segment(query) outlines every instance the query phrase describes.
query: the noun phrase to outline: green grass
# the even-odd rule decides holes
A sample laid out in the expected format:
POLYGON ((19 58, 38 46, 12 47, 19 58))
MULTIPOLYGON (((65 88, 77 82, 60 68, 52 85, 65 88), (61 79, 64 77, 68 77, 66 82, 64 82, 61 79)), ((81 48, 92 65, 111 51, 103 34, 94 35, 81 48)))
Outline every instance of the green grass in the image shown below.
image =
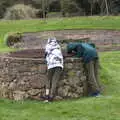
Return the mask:
POLYGON ((118 16, 115 17, 111 16, 104 17, 98 16, 94 16, 96 17, 83 17, 65 18, 55 18, 46 20, 46 22, 42 20, 26 20, 8 21, 0 21, 0 47, 2 51, 6 50, 5 45, 4 47, 3 41, 4 35, 8 32, 17 32, 15 31, 24 32, 34 32, 50 30, 56 30, 73 29, 99 29, 120 30, 120 17, 118 16))
MULTIPOLYGON (((120 120, 120 51, 118 52, 110 52, 100 53, 101 71, 101 80, 104 85, 103 97, 97 98, 83 98, 76 100, 70 100, 58 102, 54 102, 49 104, 47 104, 37 101, 29 101, 17 102, 9 100, 6 100, 0 99, 0 120, 120 120)), ((50 30, 76 29, 109 29, 120 30, 120 17, 114 17, 108 16, 110 17, 86 17, 68 18, 50 19, 45 22, 41 20, 35 20, 7 21, 1 21, 0 24, 0 51, 3 52, 12 50, 8 48, 3 44, 3 39, 4 35, 8 32, 17 32, 15 31, 24 32, 32 32, 50 30)))
POLYGON ((102 65, 101 76, 102 82, 106 85, 105 94, 110 95, 108 94, 116 95, 120 96, 120 89, 119 91, 120 85, 120 52, 110 52, 106 53, 101 53, 100 57, 101 59, 101 67, 102 65))
POLYGON ((106 52, 104 53, 100 53, 101 71, 101 80, 105 87, 103 92, 103 96, 98 98, 90 98, 92 97, 83 98, 76 100, 70 100, 58 102, 49 103, 45 103, 37 101, 29 101, 17 102, 9 100, 0 100, 0 120, 120 120, 120 74, 120 52, 106 52))
POLYGON ((105 98, 88 98, 79 100, 71 101, 56 102, 48 104, 39 102, 31 101, 27 101, 22 103, 5 100, 0 100, 0 107, 1 105, 0 112, 1 120, 119 120, 120 116, 120 112, 119 114, 120 108, 120 98, 110 97, 112 98, 103 97, 105 98))

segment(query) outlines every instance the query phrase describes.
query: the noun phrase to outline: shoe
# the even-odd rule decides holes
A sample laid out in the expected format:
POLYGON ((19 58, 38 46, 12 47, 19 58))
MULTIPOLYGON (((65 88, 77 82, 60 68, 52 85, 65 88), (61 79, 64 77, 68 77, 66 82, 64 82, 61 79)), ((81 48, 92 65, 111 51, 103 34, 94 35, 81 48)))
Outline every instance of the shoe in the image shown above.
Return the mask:
POLYGON ((45 104, 46 103, 50 102, 48 100, 44 100, 45 104))
POLYGON ((49 96, 48 99, 48 101, 52 102, 54 98, 54 97, 49 96))
POLYGON ((55 98, 48 95, 44 95, 46 96, 39 97, 45 102, 52 102, 53 100, 55 98))
POLYGON ((104 96, 100 94, 94 97, 100 98, 98 97, 104 97, 104 96))
POLYGON ((90 96, 95 97, 97 97, 101 95, 99 91, 96 92, 92 93, 91 92, 90 96))
POLYGON ((49 96, 47 95, 43 96, 40 96, 40 100, 41 99, 44 101, 49 101, 49 96))

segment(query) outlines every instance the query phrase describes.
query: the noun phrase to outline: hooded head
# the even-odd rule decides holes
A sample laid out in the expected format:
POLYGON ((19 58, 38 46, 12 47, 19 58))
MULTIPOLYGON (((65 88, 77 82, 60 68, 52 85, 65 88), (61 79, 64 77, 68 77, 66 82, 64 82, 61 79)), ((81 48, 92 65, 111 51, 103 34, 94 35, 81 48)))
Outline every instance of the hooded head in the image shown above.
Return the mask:
POLYGON ((47 44, 53 45, 58 44, 56 38, 49 38, 47 44))
POLYGON ((57 49, 61 49, 60 46, 57 41, 56 38, 49 38, 47 44, 45 48, 46 48, 46 52, 48 53, 52 50, 57 49))

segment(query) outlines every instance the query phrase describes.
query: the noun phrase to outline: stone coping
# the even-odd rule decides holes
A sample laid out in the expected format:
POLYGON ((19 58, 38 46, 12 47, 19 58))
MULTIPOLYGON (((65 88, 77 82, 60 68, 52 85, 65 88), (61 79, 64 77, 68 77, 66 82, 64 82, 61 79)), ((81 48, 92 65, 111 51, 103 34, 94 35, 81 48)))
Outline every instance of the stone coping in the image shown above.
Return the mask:
MULTIPOLYGON (((17 60, 23 60, 28 61, 26 60, 30 61, 28 60, 32 61, 36 61, 45 62, 45 59, 43 58, 25 58, 15 57, 1 56, 0 54, 0 60, 2 58, 8 60, 6 59, 17 60)), ((68 61, 71 62, 69 61, 73 62, 75 60, 81 61, 82 59, 83 58, 71 57, 64 57, 64 59, 67 63, 68 61)))

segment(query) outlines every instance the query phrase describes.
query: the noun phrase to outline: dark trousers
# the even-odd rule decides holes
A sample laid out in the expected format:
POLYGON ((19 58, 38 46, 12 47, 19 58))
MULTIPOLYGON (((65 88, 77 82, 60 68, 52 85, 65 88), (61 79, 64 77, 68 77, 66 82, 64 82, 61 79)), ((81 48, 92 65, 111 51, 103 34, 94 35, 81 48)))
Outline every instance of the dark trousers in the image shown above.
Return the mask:
POLYGON ((46 89, 49 89, 50 91, 49 95, 52 97, 55 96, 57 84, 60 79, 61 74, 62 72, 62 68, 60 67, 54 67, 56 68, 49 69, 48 72, 48 79, 46 85, 46 89))
POLYGON ((90 89, 88 89, 88 91, 89 93, 100 92, 100 88, 101 88, 99 80, 99 60, 97 59, 95 59, 86 64, 85 65, 86 70, 87 74, 87 81, 88 79, 87 83, 88 83, 86 87, 88 87, 88 85, 90 89))

